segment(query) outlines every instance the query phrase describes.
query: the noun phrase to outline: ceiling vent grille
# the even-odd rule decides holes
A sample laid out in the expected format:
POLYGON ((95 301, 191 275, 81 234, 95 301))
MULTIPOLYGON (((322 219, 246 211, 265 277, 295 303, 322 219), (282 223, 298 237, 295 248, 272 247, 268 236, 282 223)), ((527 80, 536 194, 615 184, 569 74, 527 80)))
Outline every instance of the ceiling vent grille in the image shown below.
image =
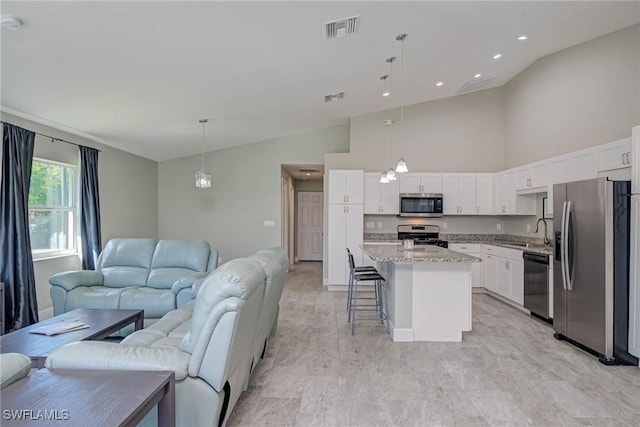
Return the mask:
POLYGON ((330 22, 325 22, 325 33, 327 39, 340 38, 353 34, 357 32, 359 27, 359 16, 355 16, 330 22))
POLYGON ((324 99, 325 103, 332 102, 338 100, 340 100, 344 98, 345 92, 340 92, 333 94, 325 95, 324 99))
POLYGON ((457 92, 457 94, 461 94, 474 92, 482 90, 487 89, 496 78, 486 78, 488 79, 476 80, 472 80, 465 83, 457 92))
POLYGON ((302 173, 319 173, 320 171, 319 169, 315 168, 299 168, 298 171, 302 173))

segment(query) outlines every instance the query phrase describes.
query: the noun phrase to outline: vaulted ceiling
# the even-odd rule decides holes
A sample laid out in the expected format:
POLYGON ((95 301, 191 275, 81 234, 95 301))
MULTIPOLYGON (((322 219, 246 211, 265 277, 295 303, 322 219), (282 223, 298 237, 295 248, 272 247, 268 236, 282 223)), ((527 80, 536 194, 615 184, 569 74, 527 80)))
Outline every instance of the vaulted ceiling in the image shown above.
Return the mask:
POLYGON ((1 100, 2 110, 85 135, 107 144, 158 161, 199 153, 201 141, 200 118, 210 118, 206 131, 206 151, 343 123, 351 117, 398 106, 454 96, 460 87, 477 73, 494 79, 488 87, 501 86, 540 57, 640 22, 640 2, 257 2, 138 2, 2 1, 2 15, 18 16, 24 24, 18 31, 1 31, 1 100), (400 55, 401 43, 394 39, 399 33, 408 33, 404 48, 404 91, 400 91, 400 62, 394 63, 392 96, 382 98, 381 75, 390 73, 386 58, 400 55), (359 15, 358 32, 340 39, 325 39, 325 22, 359 15), (324 95, 344 91, 344 99, 325 104, 324 95), (522 34, 529 36, 525 42, 516 39, 522 34))

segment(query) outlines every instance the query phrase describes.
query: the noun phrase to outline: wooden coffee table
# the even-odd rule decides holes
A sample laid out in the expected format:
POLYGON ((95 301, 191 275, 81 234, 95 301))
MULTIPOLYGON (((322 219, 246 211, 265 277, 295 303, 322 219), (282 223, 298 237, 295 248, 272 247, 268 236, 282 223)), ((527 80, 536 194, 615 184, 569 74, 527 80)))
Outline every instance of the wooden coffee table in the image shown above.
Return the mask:
POLYGON ((158 425, 162 427, 175 427, 175 374, 171 371, 123 371, 48 369, 42 369, 2 390, 0 405, 2 427, 35 425, 40 426, 136 426, 157 403, 158 407, 158 425))
POLYGON ((142 329, 144 310, 94 309, 76 309, 71 311, 10 333, 0 337, 0 352, 5 353, 22 353, 32 358, 32 368, 42 368, 46 358, 51 351, 65 344, 85 340, 101 340, 125 326, 135 322, 135 330, 142 329), (58 323, 64 321, 68 322, 76 320, 86 324, 90 327, 53 336, 49 336, 29 333, 29 331, 43 326, 58 323))

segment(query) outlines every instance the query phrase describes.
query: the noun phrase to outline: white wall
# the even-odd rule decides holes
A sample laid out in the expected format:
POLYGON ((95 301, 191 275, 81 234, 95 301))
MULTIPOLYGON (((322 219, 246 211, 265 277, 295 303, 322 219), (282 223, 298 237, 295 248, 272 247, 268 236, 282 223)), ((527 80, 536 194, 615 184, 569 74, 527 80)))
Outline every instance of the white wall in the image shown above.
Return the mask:
POLYGON ((634 125, 640 124, 640 24, 632 27, 586 42, 539 59, 504 86, 505 140, 505 166, 508 168, 620 139, 629 136, 634 125))
MULTIPOLYGON (((101 226, 103 246, 112 237, 157 237, 158 221, 158 190, 157 163, 153 161, 80 137, 2 112, 2 120, 24 128, 79 144, 103 150, 99 155, 99 178, 101 205, 101 226)), ((52 305, 49 295, 48 277, 58 272, 82 268, 78 255, 34 261, 38 307, 45 316, 52 305)), ((59 161, 79 164, 79 155, 76 147, 59 142, 51 143, 49 139, 37 137, 33 156, 59 161)))
POLYGON ((322 164, 326 152, 345 152, 348 148, 348 124, 231 148, 206 153, 206 168, 212 175, 212 188, 208 190, 195 189, 193 176, 200 166, 200 156, 192 156, 159 163, 158 189, 159 234, 161 238, 177 237, 205 240, 220 251, 223 261, 247 255, 265 247, 281 245, 281 164, 322 164), (275 227, 267 228, 262 225, 264 220, 275 220, 275 227))

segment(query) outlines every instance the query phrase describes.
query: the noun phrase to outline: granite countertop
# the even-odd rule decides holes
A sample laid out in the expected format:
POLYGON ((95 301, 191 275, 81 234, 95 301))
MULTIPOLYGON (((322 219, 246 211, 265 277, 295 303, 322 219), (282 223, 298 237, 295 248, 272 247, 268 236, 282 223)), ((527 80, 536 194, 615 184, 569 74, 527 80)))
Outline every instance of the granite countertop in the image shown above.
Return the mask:
POLYGON ((479 258, 431 245, 423 246, 417 246, 412 250, 404 250, 401 244, 394 245, 388 244, 365 244, 360 246, 365 254, 375 261, 388 262, 419 263, 417 262, 452 262, 471 263, 482 262, 479 258))

